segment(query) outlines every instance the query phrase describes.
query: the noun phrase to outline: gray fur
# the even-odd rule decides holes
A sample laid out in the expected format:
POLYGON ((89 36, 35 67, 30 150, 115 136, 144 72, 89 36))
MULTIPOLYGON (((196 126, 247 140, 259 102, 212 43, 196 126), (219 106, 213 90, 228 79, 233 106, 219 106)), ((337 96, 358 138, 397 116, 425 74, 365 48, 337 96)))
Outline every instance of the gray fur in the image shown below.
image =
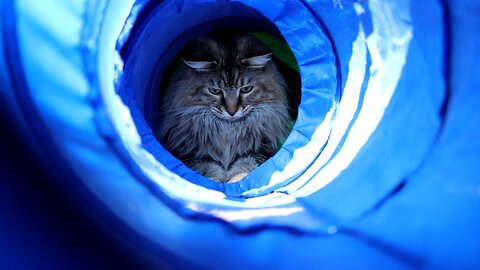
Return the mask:
POLYGON ((200 38, 188 44, 181 53, 182 63, 173 74, 167 87, 161 106, 161 120, 155 135, 165 148, 191 168, 216 181, 228 182, 236 175, 250 172, 276 152, 278 142, 284 140, 288 134, 290 117, 288 112, 286 84, 270 57, 270 51, 261 43, 251 36, 246 34, 231 35, 224 32, 200 38))

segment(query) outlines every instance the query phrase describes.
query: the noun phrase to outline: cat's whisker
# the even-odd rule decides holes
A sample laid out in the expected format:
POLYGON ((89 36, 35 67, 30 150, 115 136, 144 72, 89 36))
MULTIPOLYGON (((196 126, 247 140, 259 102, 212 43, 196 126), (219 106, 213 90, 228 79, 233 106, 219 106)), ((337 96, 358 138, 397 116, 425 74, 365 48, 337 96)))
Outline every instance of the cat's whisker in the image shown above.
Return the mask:
POLYGON ((261 103, 264 104, 275 104, 290 105, 294 105, 292 106, 297 107, 299 106, 299 102, 286 102, 288 101, 282 102, 266 100, 262 100, 261 103))
POLYGON ((266 103, 268 104, 258 104, 253 107, 267 107, 284 108, 288 110, 294 111, 294 112, 298 111, 298 108, 293 108, 284 104, 280 104, 274 103, 270 104, 266 103))
POLYGON ((176 116, 193 115, 209 111, 210 109, 207 107, 203 107, 199 108, 193 108, 189 109, 189 108, 186 109, 184 108, 180 110, 171 110, 170 112, 166 111, 162 113, 162 114, 170 116, 176 116))
POLYGON ((166 114, 182 112, 189 111, 187 112, 192 112, 205 110, 209 108, 209 106, 202 105, 198 105, 196 106, 177 108, 168 109, 168 110, 165 109, 158 113, 151 114, 148 116, 152 116, 166 114))
POLYGON ((201 118, 205 116, 206 112, 204 112, 199 114, 193 115, 181 115, 171 116, 177 119, 182 120, 185 124, 193 120, 196 120, 196 118, 201 118))
POLYGON ((297 113, 297 111, 286 106, 282 105, 257 105, 252 107, 252 110, 258 109, 263 110, 269 110, 273 109, 277 111, 287 110, 292 112, 297 113))

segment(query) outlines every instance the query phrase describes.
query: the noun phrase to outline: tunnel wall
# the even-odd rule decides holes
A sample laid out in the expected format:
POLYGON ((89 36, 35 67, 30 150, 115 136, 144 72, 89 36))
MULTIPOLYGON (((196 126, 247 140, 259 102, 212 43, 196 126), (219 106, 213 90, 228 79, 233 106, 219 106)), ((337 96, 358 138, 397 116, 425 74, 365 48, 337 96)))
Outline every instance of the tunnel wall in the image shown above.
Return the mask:
MULTIPOLYGON (((280 16, 290 4, 308 12, 308 18, 323 26, 335 58, 336 80, 341 94, 337 103, 332 103, 332 121, 316 119, 316 106, 302 102, 303 114, 319 124, 298 126, 298 131, 311 130, 304 147, 292 146, 293 156, 308 152, 314 153, 308 164, 303 158, 293 158, 271 173, 260 186, 238 185, 214 188, 187 181, 164 166, 146 151, 134 120, 135 115, 115 91, 115 83, 120 83, 125 71, 119 60, 119 36, 134 24, 142 9, 151 1, 67 1, 60 3, 24 1, 2 1, 1 40, 2 56, 0 60, 2 102, 12 113, 11 117, 41 162, 56 172, 61 183, 81 196, 86 208, 111 213, 98 219, 121 232, 134 243, 159 256, 166 257, 177 267, 236 268, 268 266, 283 269, 313 266, 334 268, 356 266, 425 267, 472 267, 478 263, 480 233, 478 228, 480 143, 476 136, 480 122, 476 104, 480 99, 478 92, 480 74, 475 65, 479 55, 479 3, 465 1, 456 2, 416 1, 398 3, 394 1, 344 2, 338 1, 283 1, 273 4, 256 1, 239 1, 260 10, 282 30, 280 16), (225 249, 229 255, 217 256, 225 249), (56 16, 47 16, 53 10, 56 16)), ((301 41, 306 33, 298 31, 287 40, 299 59, 306 60, 301 41)), ((302 76, 303 89, 316 93, 316 78, 302 76)), ((315 66, 304 65, 303 72, 316 72, 315 66)), ((168 1, 178 6, 187 5, 189 1, 168 1)))

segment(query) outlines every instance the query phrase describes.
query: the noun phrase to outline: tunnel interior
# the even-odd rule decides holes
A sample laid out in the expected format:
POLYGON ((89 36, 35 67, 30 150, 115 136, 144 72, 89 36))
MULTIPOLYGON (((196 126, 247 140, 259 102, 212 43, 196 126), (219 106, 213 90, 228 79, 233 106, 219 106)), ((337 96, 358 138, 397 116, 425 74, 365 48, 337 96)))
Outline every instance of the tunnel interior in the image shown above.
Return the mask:
POLYGON ((478 45, 478 6, 467 1, 311 1, 296 0, 264 1, 177 0, 165 1, 64 1, 60 3, 33 1, 2 1, 0 22, 2 54, 0 75, 6 84, 6 105, 20 132, 37 147, 35 152, 59 174, 59 185, 80 201, 82 207, 100 221, 150 251, 188 266, 239 265, 247 269, 261 260, 290 268, 315 265, 330 269, 344 262, 367 267, 374 261, 382 265, 416 268, 477 265, 478 238, 478 144, 476 140, 479 118, 475 105, 479 96, 475 91, 479 76, 474 68, 478 45), (151 135, 150 116, 156 91, 166 67, 176 51, 174 47, 202 32, 217 28, 220 21, 222 25, 249 27, 284 37, 298 61, 301 80, 301 100, 296 123, 287 141, 275 156, 243 181, 232 184, 219 184, 199 176, 171 157, 151 135), (227 257, 210 250, 222 250, 229 248, 227 257))
MULTIPOLYGON (((292 3, 291 6, 280 6, 276 14, 270 14, 267 5, 261 5, 260 9, 241 2, 217 1, 195 1, 187 5, 173 1, 159 4, 155 1, 149 1, 131 18, 130 27, 124 29, 117 42, 117 54, 115 91, 130 111, 144 148, 154 156, 156 160, 172 172, 194 184, 223 192, 229 196, 236 197, 248 190, 264 187, 269 187, 257 195, 268 194, 272 188, 285 185, 293 181, 296 175, 291 174, 275 183, 270 182, 270 176, 283 170, 294 157, 295 150, 306 146, 317 128, 323 124, 324 133, 328 133, 330 128, 326 123, 332 120, 335 108, 340 96, 336 80, 336 66, 334 53, 320 22, 316 20, 301 20, 301 16, 310 12, 304 6, 292 3), (288 44, 300 67, 290 65, 274 54, 274 60, 289 87, 289 104, 293 104, 290 110, 296 122, 290 135, 276 154, 238 183, 220 183, 214 182, 189 168, 165 149, 155 138, 152 130, 154 119, 159 113, 159 103, 162 93, 159 89, 169 73, 169 66, 186 43, 197 37, 204 35, 212 31, 225 28, 246 30, 271 36, 283 44, 272 44, 278 48, 288 44), (294 34, 297 30, 310 36, 309 48, 305 49, 306 42, 300 37, 294 34), (286 12, 289 7, 301 11, 297 16, 286 12), (321 73, 323 80, 314 80, 321 73)), ((310 153, 310 160, 319 155, 321 149, 317 149, 310 153)), ((298 163, 304 162, 305 157, 296 157, 298 163)), ((303 168, 297 168, 297 176, 303 168)), ((303 170, 309 165, 305 164, 303 170)))

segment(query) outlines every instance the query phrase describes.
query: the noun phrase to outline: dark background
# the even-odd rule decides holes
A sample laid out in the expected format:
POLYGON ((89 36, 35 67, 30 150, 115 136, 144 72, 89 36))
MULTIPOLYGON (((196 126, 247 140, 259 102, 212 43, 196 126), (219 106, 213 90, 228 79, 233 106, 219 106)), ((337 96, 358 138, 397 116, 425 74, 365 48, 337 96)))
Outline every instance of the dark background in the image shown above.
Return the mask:
POLYGON ((51 174, 42 167, 22 140, 22 136, 9 121, 5 109, 0 107, 0 263, 0 269, 141 269, 152 268, 124 242, 112 232, 100 225, 82 208, 60 187, 51 174))

